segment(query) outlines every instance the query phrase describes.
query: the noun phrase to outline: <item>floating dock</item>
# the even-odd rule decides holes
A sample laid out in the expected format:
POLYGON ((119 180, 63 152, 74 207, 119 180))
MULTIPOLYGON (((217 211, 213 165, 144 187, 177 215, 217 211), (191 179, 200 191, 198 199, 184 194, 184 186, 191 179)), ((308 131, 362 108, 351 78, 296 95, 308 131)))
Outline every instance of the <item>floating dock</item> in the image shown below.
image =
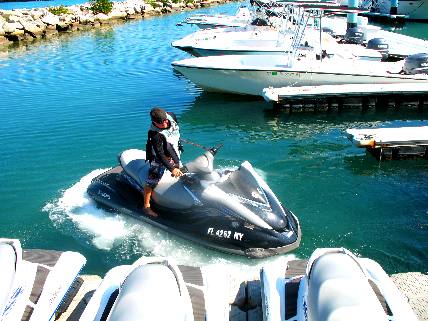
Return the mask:
MULTIPOLYGON (((259 271, 252 273, 247 273, 237 272, 231 274, 228 281, 229 287, 225 290, 224 295, 228 297, 230 306, 229 317, 229 321, 262 321, 262 307, 261 288, 259 276, 259 271)), ((395 285, 408 300, 419 321, 428 321, 428 275, 417 272, 394 274, 390 276, 395 285)), ((72 298, 56 317, 55 320, 64 321, 78 321, 85 307, 89 301, 94 291, 99 285, 101 279, 95 276, 83 275, 76 282, 75 288, 72 292, 72 298)), ((308 260, 294 260, 288 262, 285 277, 290 278, 296 276, 305 274, 305 268, 308 260)))
POLYGON ((428 126, 420 126, 418 127, 381 128, 371 129, 347 129, 346 131, 349 139, 354 142, 357 147, 365 148, 378 159, 396 159, 412 157, 420 157, 428 159, 428 126))
POLYGON ((409 19, 409 15, 404 15, 392 14, 373 12, 364 12, 366 13, 361 13, 361 15, 366 17, 371 21, 387 23, 398 23, 402 24, 406 22, 405 21, 409 19))
POLYGON ((352 100, 352 106, 359 105, 363 110, 368 108, 373 105, 381 108, 389 107, 391 101, 395 109, 399 109, 404 103, 415 105, 421 110, 424 108, 424 104, 428 102, 428 81, 421 83, 372 84, 354 84, 332 85, 289 87, 274 88, 270 87, 264 89, 262 94, 265 100, 274 104, 274 107, 282 106, 289 109, 290 113, 293 110, 300 110, 308 104, 313 109, 324 109, 328 111, 333 108, 334 103, 340 112, 347 101, 352 100))

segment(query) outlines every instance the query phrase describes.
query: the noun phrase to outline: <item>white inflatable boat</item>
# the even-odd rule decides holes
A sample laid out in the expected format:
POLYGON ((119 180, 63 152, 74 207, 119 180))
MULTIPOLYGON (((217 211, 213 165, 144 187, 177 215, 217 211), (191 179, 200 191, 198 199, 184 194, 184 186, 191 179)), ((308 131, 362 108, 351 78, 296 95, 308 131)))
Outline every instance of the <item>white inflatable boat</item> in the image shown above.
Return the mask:
POLYGON ((272 264, 264 267, 261 271, 261 279, 263 314, 263 321, 282 321, 286 320, 301 321, 362 321, 417 321, 417 317, 404 297, 378 263, 366 258, 358 258, 344 248, 334 248, 330 249, 316 249, 307 263, 305 270, 299 275, 298 268, 292 266, 291 262, 285 267, 272 264))
POLYGON ((224 321, 229 320, 229 307, 226 296, 218 292, 225 288, 223 273, 219 270, 215 278, 209 277, 199 267, 177 266, 171 259, 142 257, 131 265, 118 266, 107 272, 101 284, 97 289, 80 317, 79 321, 97 321, 101 320, 116 321, 144 321, 148 320, 183 321, 224 321))
POLYGON ((80 254, 76 252, 63 252, 44 250, 22 250, 20 241, 16 239, 12 239, 0 238, 0 273, 1 277, 0 290, 0 321, 14 321, 18 320, 27 321, 51 320, 60 305, 86 262, 86 259, 80 254))

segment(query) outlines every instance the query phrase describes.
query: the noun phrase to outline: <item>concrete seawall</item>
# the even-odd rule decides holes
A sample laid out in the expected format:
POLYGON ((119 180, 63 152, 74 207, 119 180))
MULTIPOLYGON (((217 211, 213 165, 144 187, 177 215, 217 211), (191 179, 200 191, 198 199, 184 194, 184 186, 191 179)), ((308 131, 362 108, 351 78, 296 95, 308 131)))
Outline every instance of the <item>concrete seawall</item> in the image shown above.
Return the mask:
POLYGON ((76 31, 83 31, 98 28, 104 25, 109 25, 152 16, 155 16, 205 7, 231 2, 231 0, 195 0, 191 2, 186 1, 182 1, 175 3, 170 0, 156 1, 130 0, 122 2, 114 2, 112 11, 108 15, 100 13, 94 15, 90 8, 91 4, 87 3, 79 5, 67 6, 67 14, 56 15, 52 13, 46 8, 0 10, 0 52, 8 50, 11 46, 22 45, 26 45, 40 39, 48 39, 57 36, 62 33, 68 33, 76 31))

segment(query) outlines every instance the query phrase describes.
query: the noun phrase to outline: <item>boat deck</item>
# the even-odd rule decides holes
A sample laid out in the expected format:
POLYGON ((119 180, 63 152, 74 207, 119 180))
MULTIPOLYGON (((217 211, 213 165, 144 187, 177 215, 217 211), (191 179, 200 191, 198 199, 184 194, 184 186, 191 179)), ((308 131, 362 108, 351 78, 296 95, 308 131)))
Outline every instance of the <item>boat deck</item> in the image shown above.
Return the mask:
MULTIPOLYGON (((230 285, 229 289, 225 289, 225 295, 229 297, 230 305, 230 311, 229 315, 230 321, 262 321, 262 313, 259 274, 258 271, 251 274, 240 273, 232 274, 229 281, 230 285)), ((417 272, 391 274, 391 278, 400 291, 408 298, 410 304, 417 316, 419 321, 428 321, 428 275, 417 272)), ((57 316, 56 320, 63 321, 78 321, 93 292, 99 285, 101 278, 96 276, 83 275, 79 279, 78 291, 74 291, 73 298, 62 311, 62 314, 57 316)), ((285 272, 285 277, 289 278, 305 274, 307 260, 294 260, 288 262, 287 268, 285 272)), ((199 276, 198 269, 193 267, 180 266, 180 269, 184 275, 185 281, 196 284, 202 282, 199 276)), ((291 286, 286 289, 288 298, 296 297, 297 286, 291 286)), ((287 300, 289 304, 287 306, 287 315, 291 316, 293 313, 293 301, 287 300)), ((198 303, 192 299, 192 303, 202 304, 198 303)), ((203 317, 203 311, 201 311, 201 317, 203 317)))

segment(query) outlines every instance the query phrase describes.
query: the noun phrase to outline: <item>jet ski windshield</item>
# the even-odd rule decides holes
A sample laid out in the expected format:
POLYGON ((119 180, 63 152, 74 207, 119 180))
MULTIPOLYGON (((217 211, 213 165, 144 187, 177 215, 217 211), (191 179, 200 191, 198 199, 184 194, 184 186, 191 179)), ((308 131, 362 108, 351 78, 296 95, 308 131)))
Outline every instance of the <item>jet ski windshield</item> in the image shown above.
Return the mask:
POLYGON ((244 162, 237 170, 232 172, 226 180, 216 184, 219 188, 263 219, 269 226, 278 231, 291 228, 288 223, 287 214, 276 197, 264 181, 254 170, 249 162, 244 162))

